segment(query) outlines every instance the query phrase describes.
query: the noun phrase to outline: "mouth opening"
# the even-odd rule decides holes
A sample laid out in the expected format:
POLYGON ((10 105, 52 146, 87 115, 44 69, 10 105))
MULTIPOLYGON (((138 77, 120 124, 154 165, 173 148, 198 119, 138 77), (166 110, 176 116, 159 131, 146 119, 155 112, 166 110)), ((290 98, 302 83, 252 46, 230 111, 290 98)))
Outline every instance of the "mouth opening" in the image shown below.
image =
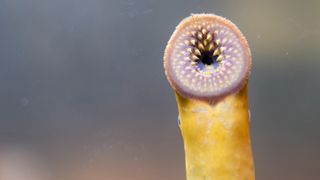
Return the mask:
POLYGON ((198 66, 201 70, 202 69, 207 66, 213 66, 213 68, 217 68, 219 64, 220 63, 216 60, 218 59, 219 55, 212 55, 212 52, 208 52, 210 51, 206 52, 203 52, 200 57, 198 62, 198 66))

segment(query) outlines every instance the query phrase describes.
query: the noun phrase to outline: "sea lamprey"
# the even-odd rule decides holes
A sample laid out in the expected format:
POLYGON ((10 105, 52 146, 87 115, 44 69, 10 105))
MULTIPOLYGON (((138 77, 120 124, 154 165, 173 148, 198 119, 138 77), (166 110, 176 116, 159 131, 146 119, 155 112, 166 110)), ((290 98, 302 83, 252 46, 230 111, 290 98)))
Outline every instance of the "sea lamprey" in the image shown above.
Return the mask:
POLYGON ((230 21, 222 17, 210 14, 194 14, 185 19, 177 26, 166 47, 164 58, 164 65, 166 76, 175 94, 180 118, 180 127, 184 143, 187 178, 189 180, 255 180, 254 167, 251 145, 249 122, 248 91, 248 83, 251 65, 251 56, 248 42, 238 28, 230 21))

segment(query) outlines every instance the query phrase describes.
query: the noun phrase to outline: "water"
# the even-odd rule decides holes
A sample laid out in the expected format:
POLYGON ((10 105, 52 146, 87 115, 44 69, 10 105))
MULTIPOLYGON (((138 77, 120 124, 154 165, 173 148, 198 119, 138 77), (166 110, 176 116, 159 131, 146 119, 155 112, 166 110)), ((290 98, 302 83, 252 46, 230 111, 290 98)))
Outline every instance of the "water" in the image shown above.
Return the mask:
MULTIPOLYGON (((93 180, 108 179, 124 180, 163 179, 185 179, 183 146, 181 136, 175 120, 178 114, 174 95, 165 78, 162 59, 165 46, 175 27, 181 19, 193 13, 205 12, 214 13, 226 17, 238 25, 248 40, 252 51, 253 64, 249 88, 252 136, 256 167, 257 179, 297 179, 319 179, 318 168, 320 146, 319 139, 320 111, 319 54, 320 44, 319 1, 270 1, 260 2, 247 0, 243 1, 202 1, 196 0, 180 1, 130 0, 86 1, 60 0, 56 1, 42 0, 0 0, 0 145, 0 149, 11 148, 19 152, 23 150, 25 159, 35 164, 31 170, 40 176, 41 172, 49 179, 74 180, 89 179, 93 180)), ((5 151, 0 151, 0 158, 7 157, 5 161, 0 161, 0 168, 12 168, 9 172, 17 172, 24 168, 13 165, 9 167, 8 162, 17 162, 5 151)))

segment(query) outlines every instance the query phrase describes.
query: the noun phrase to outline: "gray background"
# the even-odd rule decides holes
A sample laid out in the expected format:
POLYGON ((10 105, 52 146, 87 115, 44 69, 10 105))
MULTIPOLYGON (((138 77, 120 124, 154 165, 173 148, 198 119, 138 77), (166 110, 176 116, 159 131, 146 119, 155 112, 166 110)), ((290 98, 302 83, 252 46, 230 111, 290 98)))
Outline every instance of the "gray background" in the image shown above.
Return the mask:
POLYGON ((1 180, 11 180, 14 175, 19 180, 42 180, 46 179, 79 180, 174 180, 185 179, 183 144, 177 124, 177 110, 174 95, 168 84, 163 72, 162 59, 165 46, 175 27, 183 18, 193 13, 214 13, 228 18, 237 24, 247 38, 251 47, 253 58, 253 66, 249 89, 250 98, 252 137, 257 179, 262 180, 279 179, 302 180, 319 179, 320 143, 319 119, 320 115, 320 61, 320 1, 260 1, 248 0, 241 1, 177 0, 41 0, 0 0, 0 174, 1 180))

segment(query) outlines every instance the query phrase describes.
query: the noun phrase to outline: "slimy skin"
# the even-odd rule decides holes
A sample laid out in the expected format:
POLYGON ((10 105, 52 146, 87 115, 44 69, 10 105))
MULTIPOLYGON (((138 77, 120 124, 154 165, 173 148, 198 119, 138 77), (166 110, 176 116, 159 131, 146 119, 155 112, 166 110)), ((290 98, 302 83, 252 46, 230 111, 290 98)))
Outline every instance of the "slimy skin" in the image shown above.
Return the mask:
POLYGON ((166 75, 169 82, 175 93, 180 117, 180 128, 184 142, 187 178, 189 180, 255 180, 254 167, 251 145, 249 121, 248 96, 247 86, 250 73, 251 61, 251 56, 249 47, 247 41, 238 28, 232 23, 226 19, 215 15, 207 14, 194 14, 184 20, 177 26, 166 47, 164 58, 164 66, 166 75))

